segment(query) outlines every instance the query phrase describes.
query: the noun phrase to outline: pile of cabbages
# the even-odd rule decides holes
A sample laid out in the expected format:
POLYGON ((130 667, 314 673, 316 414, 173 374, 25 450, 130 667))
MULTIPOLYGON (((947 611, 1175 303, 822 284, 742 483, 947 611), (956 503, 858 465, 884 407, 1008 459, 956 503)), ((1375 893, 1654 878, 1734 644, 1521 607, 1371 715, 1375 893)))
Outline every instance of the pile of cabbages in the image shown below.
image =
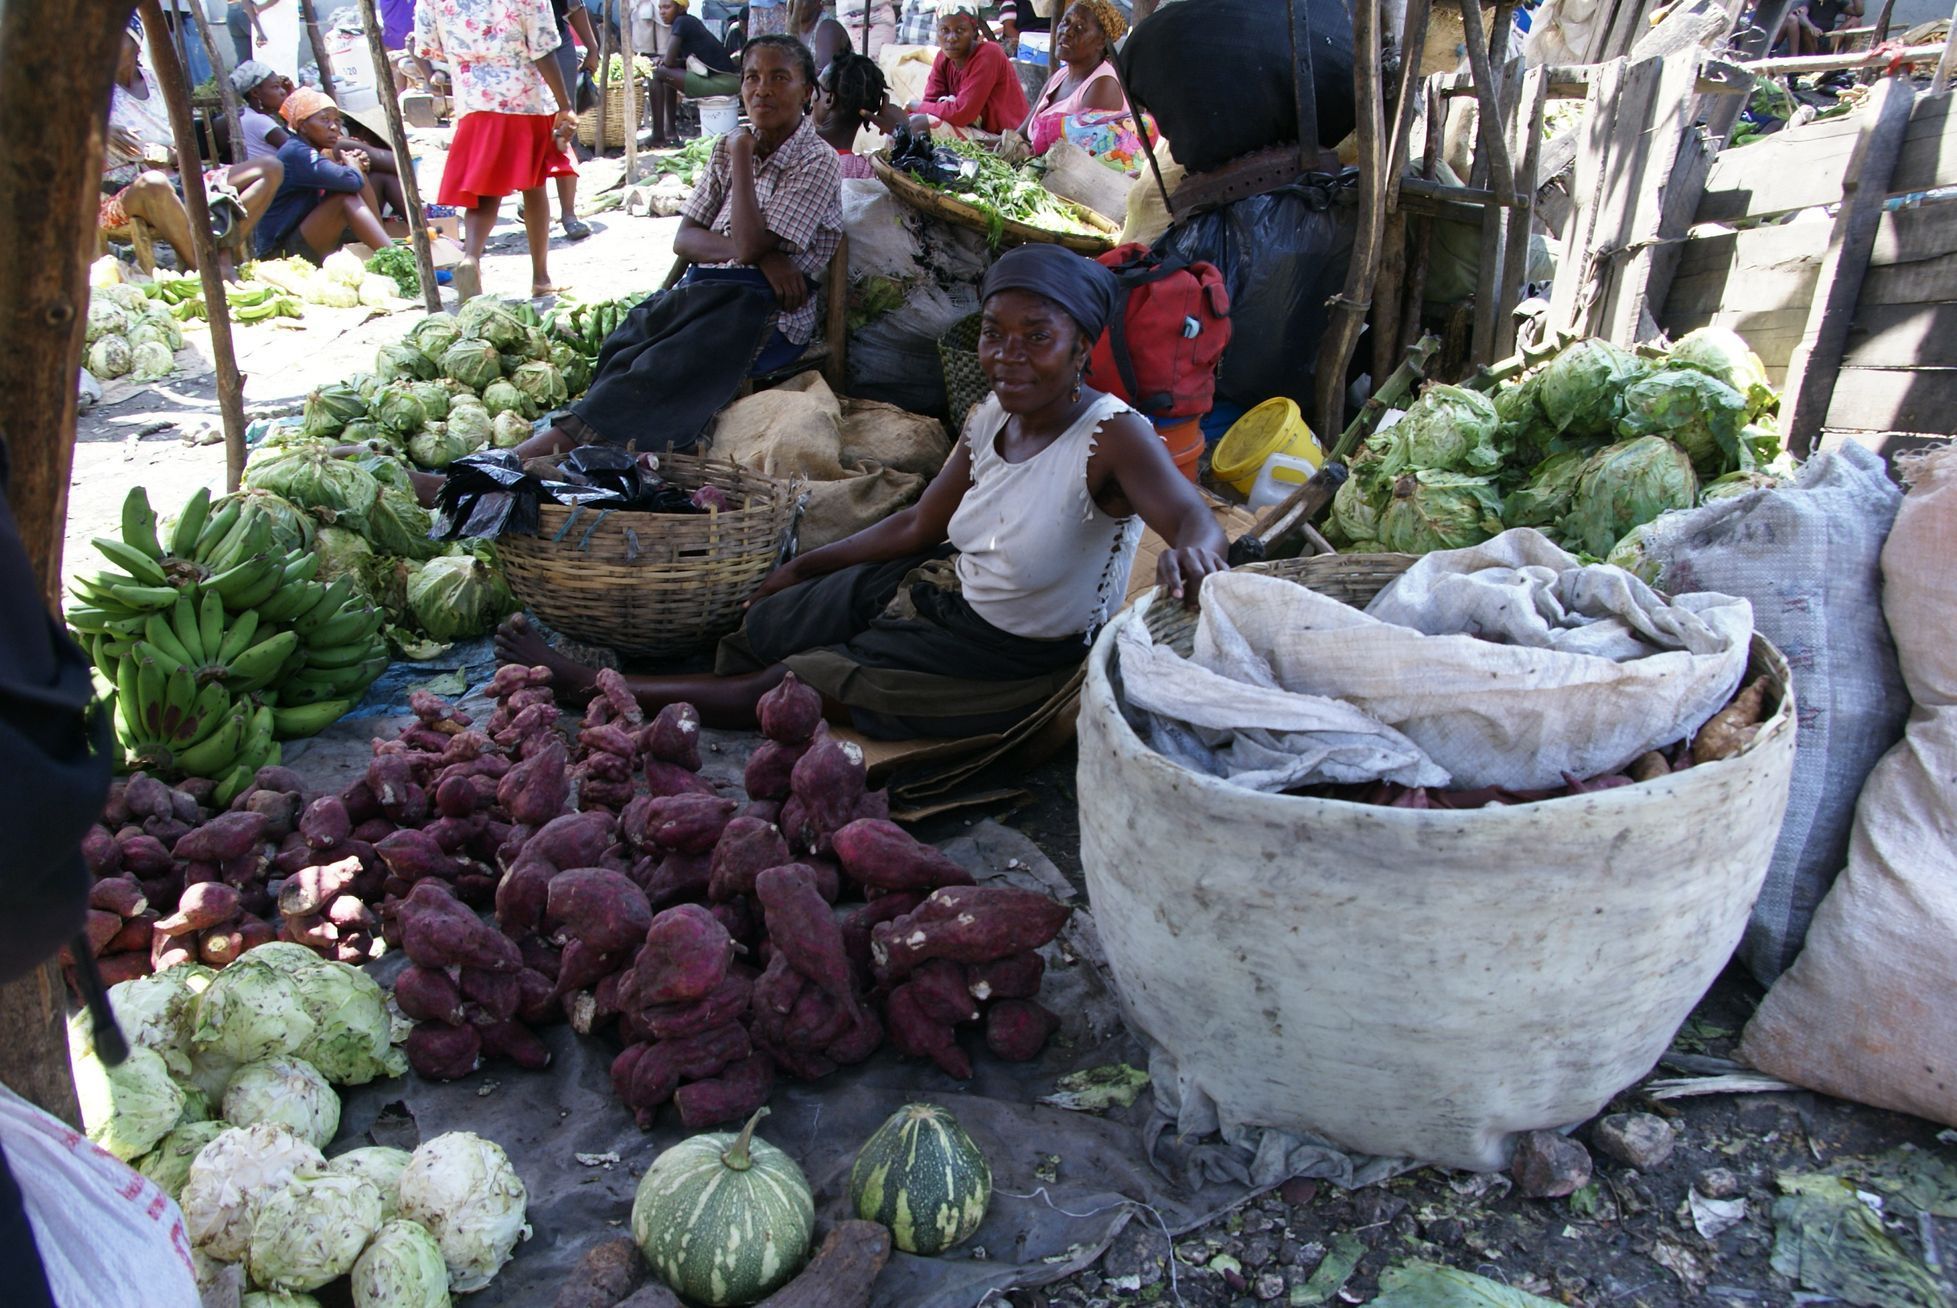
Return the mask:
POLYGON ((390 870, 380 911, 382 931, 410 960, 395 982, 396 1004, 416 1024, 404 1047, 417 1073, 437 1080, 463 1076, 494 1055, 534 1069, 550 1059, 536 1026, 563 1019, 581 1034, 612 1033, 623 1047, 611 1070, 617 1093, 647 1128, 669 1100, 689 1129, 742 1119, 767 1100, 778 1072, 809 1081, 870 1057, 885 1041, 962 1079, 973 1073, 959 1028, 978 1028, 995 1055, 1018 1060, 1037 1057, 1059 1020, 1036 1002, 1045 964, 1038 951, 1064 927, 1071 909, 1037 891, 974 884, 965 869, 889 821, 887 795, 868 789, 862 752, 822 725, 820 696, 790 676, 759 705, 764 741, 746 763, 743 796, 723 795, 700 774, 700 719, 691 705, 672 704, 649 720, 616 672, 601 673, 574 745, 560 731, 548 670, 505 666, 490 685, 497 707, 484 732, 431 696, 415 703, 418 722, 397 741, 377 742, 373 765, 344 801, 388 807, 400 827, 373 845, 390 870), (493 924, 476 914, 493 902, 493 924))

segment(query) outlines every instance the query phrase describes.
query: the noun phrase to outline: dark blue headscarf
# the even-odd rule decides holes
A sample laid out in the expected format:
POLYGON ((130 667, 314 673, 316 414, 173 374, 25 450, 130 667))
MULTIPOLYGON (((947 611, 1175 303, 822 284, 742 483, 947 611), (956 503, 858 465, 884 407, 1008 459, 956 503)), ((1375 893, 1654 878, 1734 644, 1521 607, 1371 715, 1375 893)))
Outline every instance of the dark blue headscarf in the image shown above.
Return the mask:
POLYGON ((1099 339, 1116 309, 1119 286, 1113 274, 1097 262, 1053 244, 1027 244, 1008 251, 989 269, 982 283, 982 301, 1006 290, 1024 290, 1052 301, 1077 322, 1090 345, 1099 339))

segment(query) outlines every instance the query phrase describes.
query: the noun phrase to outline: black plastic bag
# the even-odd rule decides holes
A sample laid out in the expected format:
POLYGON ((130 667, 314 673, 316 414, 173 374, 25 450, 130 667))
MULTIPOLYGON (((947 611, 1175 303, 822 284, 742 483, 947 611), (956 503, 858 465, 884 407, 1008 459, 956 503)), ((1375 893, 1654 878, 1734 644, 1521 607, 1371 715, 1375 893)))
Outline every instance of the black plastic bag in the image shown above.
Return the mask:
MULTIPOLYGON (((1121 52, 1122 69, 1132 101, 1154 116, 1178 163, 1191 172, 1204 172, 1245 154, 1298 139, 1297 106, 1287 5, 1277 0, 1186 0, 1161 8, 1133 30, 1121 52)), ((1353 41, 1350 16, 1343 0, 1294 0, 1308 6, 1313 45, 1311 62, 1320 146, 1331 149, 1351 133, 1356 122, 1353 87, 1353 41)))
POLYGON ((538 521, 538 506, 543 496, 543 482, 527 473, 517 455, 507 450, 492 450, 469 454, 451 463, 438 497, 431 539, 450 541, 465 538, 494 538, 502 535, 535 533, 538 521))
POLYGON ((1328 319, 1327 300, 1343 288, 1356 227, 1356 208, 1336 202, 1337 191, 1355 186, 1357 170, 1347 170, 1336 177, 1315 173, 1292 185, 1193 216, 1172 226, 1154 246, 1156 253, 1212 262, 1222 272, 1231 301, 1232 341, 1223 354, 1217 382, 1217 401, 1249 407, 1276 396, 1288 396, 1310 413, 1313 399, 1313 366, 1328 319))

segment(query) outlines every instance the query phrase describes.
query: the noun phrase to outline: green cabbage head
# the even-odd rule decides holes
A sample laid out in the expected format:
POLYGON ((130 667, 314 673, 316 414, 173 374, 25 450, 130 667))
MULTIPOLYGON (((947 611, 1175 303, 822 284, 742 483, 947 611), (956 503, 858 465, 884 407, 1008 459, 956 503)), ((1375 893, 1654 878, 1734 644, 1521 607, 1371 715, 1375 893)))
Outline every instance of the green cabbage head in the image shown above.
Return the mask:
POLYGON ((428 419, 428 414, 412 385, 397 382, 389 385, 382 391, 372 409, 372 416, 385 428, 400 437, 406 437, 421 429, 428 419))
MULTIPOLYGON (((88 1138, 119 1159, 131 1162, 148 1152, 177 1126, 185 1100, 184 1091, 172 1078, 164 1059, 154 1050, 136 1046, 117 1067, 108 1067, 90 1050, 83 1050, 79 1042, 71 1040, 71 1068, 83 1122, 88 1138)), ((86 1023, 85 1012, 76 1017, 86 1023)))
POLYGON ((498 380, 485 388, 482 395, 484 406, 492 416, 507 412, 515 412, 527 420, 537 417, 537 410, 527 395, 508 380, 498 380))
POLYGON ((1610 445, 1588 457, 1570 507, 1559 532, 1567 546, 1604 558, 1627 533, 1669 510, 1693 507, 1697 500, 1698 481, 1690 459, 1682 449, 1660 436, 1646 436, 1610 445))
POLYGON ((374 1185, 381 1197, 383 1221, 393 1220, 398 1210, 399 1178, 412 1157, 406 1150, 379 1146, 369 1146, 352 1150, 329 1159, 326 1166, 327 1172, 361 1177, 374 1185))
POLYGON ((395 343, 380 347, 376 356, 375 375, 385 382, 432 380, 437 372, 437 366, 430 358, 409 343, 395 343))
POLYGON ((493 420, 487 409, 478 402, 466 403, 456 402, 450 407, 448 422, 449 432, 468 444, 470 450, 477 450, 489 445, 494 435, 493 420))
POLYGON ((497 449, 513 448, 528 440, 532 432, 532 422, 513 410, 507 410, 495 415, 492 426, 491 443, 497 449))
POLYGON ((329 1142, 337 1131, 340 1117, 340 1099, 327 1079, 309 1063, 297 1057, 278 1057, 244 1064, 237 1072, 223 1095, 223 1118, 237 1126, 251 1126, 268 1122, 282 1125, 317 1147, 329 1142))
POLYGON ((440 470, 474 449, 445 422, 436 422, 428 424, 408 440, 408 456, 420 467, 431 470, 440 470))
POLYGON ((1752 419, 1777 407, 1780 398, 1772 388, 1761 360, 1738 333, 1721 326, 1708 326, 1691 331, 1674 343, 1667 352, 1668 366, 1696 369, 1718 379, 1746 397, 1748 418, 1752 419))
POLYGON ((297 1177, 265 1198, 254 1223, 248 1249, 247 1267, 253 1282, 272 1289, 302 1292, 314 1290, 351 1271, 357 1259, 382 1222, 380 1198, 374 1186, 364 1178, 329 1173, 308 1177, 297 1177))
POLYGON ((240 1262, 246 1258, 255 1222, 263 1203, 298 1176, 316 1176, 324 1169, 324 1159, 318 1149, 278 1124, 264 1123, 248 1128, 234 1128, 217 1135, 195 1156, 179 1198, 187 1232, 194 1248, 219 1261, 240 1262))
POLYGON ((451 1292, 469 1293, 484 1287, 509 1258, 518 1240, 528 1235, 526 1187, 499 1145, 468 1132, 448 1132, 424 1143, 416 1149, 400 1180, 400 1210, 403 1217, 423 1224, 436 1239, 448 1271, 451 1292))
POLYGON ((302 414, 302 430, 306 435, 323 438, 338 435, 348 423, 366 415, 366 402, 357 388, 344 382, 319 386, 307 395, 302 414))
POLYGON ((334 457, 323 444, 309 444, 262 451, 250 460, 243 479, 245 486, 270 491, 303 508, 330 511, 359 520, 372 509, 380 489, 372 474, 350 460, 334 457))
POLYGON ((197 1046, 214 1048, 242 1064, 294 1054, 314 1037, 316 1025, 304 1008, 294 978, 249 953, 221 971, 197 1001, 192 1038, 197 1046))
POLYGON ((495 346, 486 340, 474 339, 460 339, 443 352, 440 363, 443 375, 478 393, 500 378, 502 374, 501 362, 495 346))
POLYGON ((1449 385, 1429 385, 1399 422, 1380 438, 1385 442, 1381 472, 1391 475, 1428 469, 1466 472, 1478 475, 1492 471, 1501 464, 1501 455, 1494 441, 1501 422, 1493 402, 1479 393, 1449 385))
POLYGON ((407 604, 416 623, 435 640, 452 641, 486 634, 518 606, 502 575, 500 566, 468 553, 430 559, 408 583, 407 604))
POLYGON ((1537 382, 1537 399, 1549 424, 1556 432, 1583 439, 1608 435, 1621 411, 1620 395, 1624 388, 1649 369, 1634 355, 1601 339, 1591 338, 1572 343, 1544 365, 1537 382))
POLYGON ((437 313, 426 316, 409 331, 407 339, 414 347, 431 360, 438 360, 461 336, 461 327, 454 316, 446 313, 437 313))
POLYGON ((514 312, 512 306, 494 298, 478 296, 464 304, 456 316, 463 338, 487 342, 498 351, 522 352, 528 344, 527 326, 514 312))
POLYGON ((1566 451, 1551 456, 1537 465, 1531 473, 1529 481, 1508 496, 1502 516, 1505 526, 1547 528, 1557 522, 1567 511, 1588 456, 1579 451, 1566 451))
POLYGON ((1391 497, 1380 512, 1377 540, 1383 550, 1418 554, 1444 549, 1462 548, 1491 538, 1502 530, 1500 497, 1490 478, 1438 470, 1425 470, 1401 475, 1393 484, 1391 497))
POLYGON ((174 1200, 179 1197, 194 1160, 208 1142, 232 1128, 232 1124, 219 1120, 206 1120, 180 1125, 167 1134, 152 1150, 136 1161, 137 1170, 153 1181, 174 1200))
POLYGON ((1655 435, 1666 437, 1687 452, 1697 473, 1711 478, 1741 466, 1740 433, 1745 422, 1746 402, 1743 395, 1715 377, 1691 368, 1666 368, 1650 374, 1627 386, 1622 395, 1624 412, 1617 425, 1620 436, 1627 438, 1655 435))
POLYGON ((351 1290, 355 1308, 446 1308, 450 1304, 449 1273, 439 1244, 425 1226, 409 1219, 388 1220, 378 1231, 351 1271, 351 1290))
POLYGON ((104 335, 89 345, 85 357, 85 367, 99 379, 107 380, 121 377, 129 373, 133 364, 133 354, 126 340, 120 335, 104 335))
POLYGON ((367 973, 348 964, 315 958, 313 967, 295 974, 302 1006, 315 1025, 314 1035, 297 1052, 334 1085, 362 1085, 380 1077, 404 1074, 404 1056, 392 1046, 386 991, 367 973))
POLYGON ((569 398, 565 381, 558 369, 548 362, 529 362, 516 369, 508 380, 530 400, 537 412, 545 412, 562 404, 569 398))

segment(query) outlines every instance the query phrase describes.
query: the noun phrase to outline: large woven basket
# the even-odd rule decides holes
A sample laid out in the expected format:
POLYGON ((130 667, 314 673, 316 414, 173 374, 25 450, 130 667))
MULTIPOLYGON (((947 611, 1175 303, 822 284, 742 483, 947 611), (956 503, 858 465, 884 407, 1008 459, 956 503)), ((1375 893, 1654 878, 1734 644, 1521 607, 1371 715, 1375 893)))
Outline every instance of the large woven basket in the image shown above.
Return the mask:
MULTIPOLYGON (((587 147, 600 149, 621 148, 626 144, 625 110, 626 80, 613 81, 604 92, 605 140, 601 145, 598 141, 599 112, 595 108, 580 115, 576 134, 579 143, 587 147)), ((630 85, 637 98, 637 121, 641 126, 648 121, 650 116, 648 83, 638 79, 630 79, 630 85)))
POLYGON ((660 474, 685 489, 712 484, 727 493, 730 508, 696 515, 577 509, 547 504, 540 507, 538 534, 503 536, 497 543, 513 593, 557 631, 578 642, 608 647, 630 656, 657 657, 695 650, 740 625, 743 605, 789 548, 805 493, 801 480, 780 481, 724 460, 674 454, 661 457, 660 474))
POLYGON ((989 393, 989 386, 981 367, 976 346, 983 315, 973 314, 958 321, 940 337, 937 344, 947 396, 947 411, 953 433, 961 432, 969 411, 989 393))
MULTIPOLYGON (((1418 556, 1401 553, 1371 553, 1367 554, 1324 554, 1242 565, 1233 571, 1256 573, 1291 580, 1311 590, 1362 609, 1386 586, 1412 566, 1418 556)), ((1179 604, 1158 599, 1147 608, 1143 621, 1154 639, 1186 657, 1191 654, 1198 614, 1179 604)))
POLYGON ((1056 195, 1057 204, 1096 234, 1051 231, 1011 219, 996 218, 987 211, 955 195, 926 184, 890 162, 888 146, 869 157, 874 172, 894 196, 925 213, 987 235, 996 244, 1052 243, 1092 257, 1116 246, 1121 229, 1105 217, 1073 201, 1056 195))

